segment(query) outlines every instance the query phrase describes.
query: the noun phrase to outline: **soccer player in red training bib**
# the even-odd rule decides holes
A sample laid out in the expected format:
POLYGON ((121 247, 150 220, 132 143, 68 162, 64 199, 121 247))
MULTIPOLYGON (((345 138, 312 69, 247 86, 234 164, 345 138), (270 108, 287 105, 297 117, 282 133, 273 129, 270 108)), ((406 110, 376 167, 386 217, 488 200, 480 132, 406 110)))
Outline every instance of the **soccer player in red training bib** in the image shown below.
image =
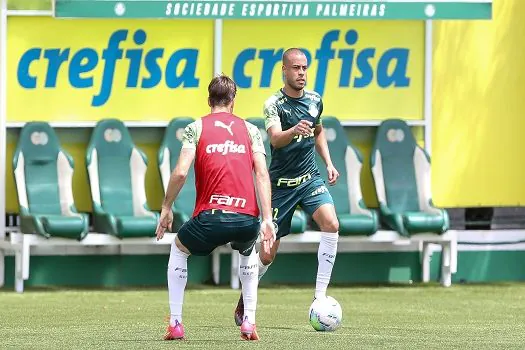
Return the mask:
POLYGON ((276 233, 271 214, 271 189, 261 134, 257 127, 232 114, 236 92, 236 84, 228 77, 221 75, 212 80, 208 88, 209 95, 208 102, 211 108, 210 114, 188 125, 185 130, 182 148, 177 164, 171 175, 164 201, 156 234, 158 240, 162 238, 166 229, 171 227, 173 220, 172 205, 184 184, 190 165, 195 160, 195 183, 197 195, 195 209, 191 219, 181 227, 171 247, 167 276, 168 282, 170 313, 170 322, 164 340, 184 339, 184 329, 182 321, 183 297, 187 279, 187 259, 190 254, 203 256, 211 254, 214 249, 224 244, 231 243, 232 248, 238 251, 240 258, 239 274, 242 285, 244 308, 244 317, 240 325, 241 338, 245 340, 259 340, 255 323, 258 282, 258 258, 254 246, 260 232, 263 250, 270 255, 276 233), (253 176, 254 172, 262 214, 261 223, 253 176))
MULTIPOLYGON (((314 298, 325 298, 337 252, 339 223, 336 214, 333 200, 321 177, 315 158, 316 149, 325 164, 330 186, 335 184, 340 174, 332 164, 321 119, 323 108, 322 98, 318 93, 305 89, 308 64, 305 54, 300 49, 292 48, 284 52, 282 66, 285 86, 267 99, 264 105, 265 126, 271 143, 271 162, 269 171, 272 188, 272 208, 278 227, 277 239, 269 255, 260 250, 259 269, 259 279, 263 276, 274 259, 281 239, 290 233, 291 222, 294 211, 298 205, 307 213, 312 216, 322 232, 321 239, 318 250, 318 266, 314 298)), ((242 293, 234 313, 236 323, 241 324, 243 316, 243 300, 242 293)))

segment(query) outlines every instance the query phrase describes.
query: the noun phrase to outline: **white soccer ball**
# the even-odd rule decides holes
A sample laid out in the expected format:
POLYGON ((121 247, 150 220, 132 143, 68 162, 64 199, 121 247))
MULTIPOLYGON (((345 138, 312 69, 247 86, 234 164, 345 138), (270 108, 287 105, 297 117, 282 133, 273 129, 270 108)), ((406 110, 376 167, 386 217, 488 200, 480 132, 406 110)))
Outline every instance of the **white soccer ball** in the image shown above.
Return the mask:
POLYGON ((309 321, 312 327, 317 331, 324 331, 329 332, 334 331, 340 327, 342 320, 342 309, 339 303, 332 297, 328 296, 324 298, 316 298, 311 305, 309 311, 309 321))

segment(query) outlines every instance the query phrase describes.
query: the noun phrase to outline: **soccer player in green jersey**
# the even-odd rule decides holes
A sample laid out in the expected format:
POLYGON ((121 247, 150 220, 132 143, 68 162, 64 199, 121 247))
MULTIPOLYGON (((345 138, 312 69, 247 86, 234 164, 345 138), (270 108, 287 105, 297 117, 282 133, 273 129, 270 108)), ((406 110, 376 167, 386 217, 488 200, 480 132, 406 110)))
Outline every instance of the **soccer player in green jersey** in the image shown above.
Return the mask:
MULTIPOLYGON (((298 205, 314 219, 322 232, 321 239, 318 250, 318 268, 314 298, 325 297, 335 260, 337 249, 339 224, 336 214, 333 200, 321 176, 315 160, 316 149, 325 163, 330 185, 334 185, 339 177, 339 173, 332 164, 321 119, 323 108, 322 98, 317 92, 305 90, 308 64, 305 54, 299 49, 291 48, 283 53, 282 68, 284 79, 284 87, 267 99, 264 105, 265 126, 271 143, 271 162, 269 171, 272 188, 272 206, 273 214, 278 226, 277 238, 270 253, 259 251, 259 279, 263 276, 274 259, 278 250, 280 239, 290 233, 291 222, 294 211, 298 205)), ((242 322, 243 310, 242 294, 235 312, 235 320, 238 325, 242 322)))

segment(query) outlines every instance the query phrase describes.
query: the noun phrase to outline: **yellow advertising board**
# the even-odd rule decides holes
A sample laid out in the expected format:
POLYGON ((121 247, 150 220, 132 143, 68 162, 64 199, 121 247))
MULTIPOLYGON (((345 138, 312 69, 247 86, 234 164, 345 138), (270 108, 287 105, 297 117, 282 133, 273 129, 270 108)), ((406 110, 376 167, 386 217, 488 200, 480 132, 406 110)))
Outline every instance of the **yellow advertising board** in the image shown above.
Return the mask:
POLYGON ((525 140, 524 93, 525 65, 522 58, 525 53, 525 25, 522 12, 523 1, 494 1, 494 12, 498 14, 493 21, 447 21, 436 23, 434 28, 433 97, 433 129, 432 176, 435 204, 453 207, 504 206, 525 206, 525 140))
POLYGON ((36 18, 16 17, 8 20, 8 121, 95 121, 109 117, 132 121, 170 120, 175 116, 198 116, 208 112, 206 87, 213 75, 213 20, 182 21, 84 20, 59 20, 41 17, 36 18))
POLYGON ((335 116, 342 120, 383 119, 393 117, 408 119, 423 119, 424 95, 424 22, 384 21, 283 21, 275 20, 255 23, 247 20, 229 20, 224 22, 223 65, 225 72, 233 77, 239 86, 236 112, 241 115, 257 116, 262 114, 262 106, 265 99, 282 86, 281 57, 284 49, 295 47, 303 49, 309 58, 308 88, 322 94, 324 102, 324 114, 335 116))
MULTIPOLYGON (((165 121, 177 116, 199 116, 207 112, 207 86, 213 74, 213 22, 209 20, 182 21, 128 20, 66 20, 16 17, 9 18, 8 65, 8 122, 33 120, 56 121, 96 121, 102 118, 113 117, 130 121, 165 121)), ((409 119, 422 119, 424 89, 424 25, 416 22, 330 21, 265 21, 263 25, 253 25, 250 21, 228 20, 224 22, 223 49, 223 71, 233 77, 240 87, 235 113, 245 117, 261 115, 263 101, 282 85, 280 60, 284 48, 295 46, 305 49, 311 62, 308 87, 322 94, 325 104, 325 114, 345 119, 382 119, 394 116, 409 119)))

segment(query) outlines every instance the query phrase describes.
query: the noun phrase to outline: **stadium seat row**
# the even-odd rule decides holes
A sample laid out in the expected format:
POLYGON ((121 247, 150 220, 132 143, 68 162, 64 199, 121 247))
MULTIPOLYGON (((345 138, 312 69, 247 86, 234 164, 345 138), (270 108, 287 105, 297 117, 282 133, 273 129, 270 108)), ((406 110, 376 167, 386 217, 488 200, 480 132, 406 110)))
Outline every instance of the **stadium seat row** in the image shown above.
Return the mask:
MULTIPOLYGON (((326 117, 323 122, 333 163, 340 173, 340 179, 336 185, 328 189, 333 196, 340 225, 340 235, 372 236, 379 228, 379 220, 403 236, 424 232, 441 234, 448 230, 449 222, 447 211, 433 207, 430 190, 430 160, 428 154, 418 146, 408 125, 403 120, 393 119, 385 121, 379 126, 371 157, 371 165, 379 206, 378 213, 366 207, 362 198, 360 179, 363 159, 358 150, 350 143, 342 126, 336 118, 326 117)), ((93 130, 87 149, 86 162, 91 190, 93 210, 93 228, 96 232, 110 234, 121 238, 154 236, 159 214, 148 209, 145 191, 146 157, 135 145, 126 126, 117 119, 106 119, 99 121, 93 130)), ((82 239, 87 235, 89 227, 87 214, 77 212, 72 191, 72 180, 74 169, 73 159, 62 147, 52 127, 45 122, 32 122, 26 124, 22 130, 13 159, 13 166, 20 209, 21 232, 69 238, 82 239)), ((158 163, 164 191, 179 155, 183 129, 194 119, 188 118, 175 118, 168 125, 158 153, 158 163)), ((192 167, 188 176, 187 182, 173 206, 175 231, 191 216, 195 201, 194 172, 192 167)), ((303 233, 306 229, 307 217, 299 208, 293 215, 292 233, 303 233)), ((269 144, 262 118, 252 118, 248 120, 261 129, 268 155, 270 155, 269 144)), ((323 168, 322 160, 317 155, 317 163, 323 168)), ((326 182, 326 172, 321 172, 326 182)))

